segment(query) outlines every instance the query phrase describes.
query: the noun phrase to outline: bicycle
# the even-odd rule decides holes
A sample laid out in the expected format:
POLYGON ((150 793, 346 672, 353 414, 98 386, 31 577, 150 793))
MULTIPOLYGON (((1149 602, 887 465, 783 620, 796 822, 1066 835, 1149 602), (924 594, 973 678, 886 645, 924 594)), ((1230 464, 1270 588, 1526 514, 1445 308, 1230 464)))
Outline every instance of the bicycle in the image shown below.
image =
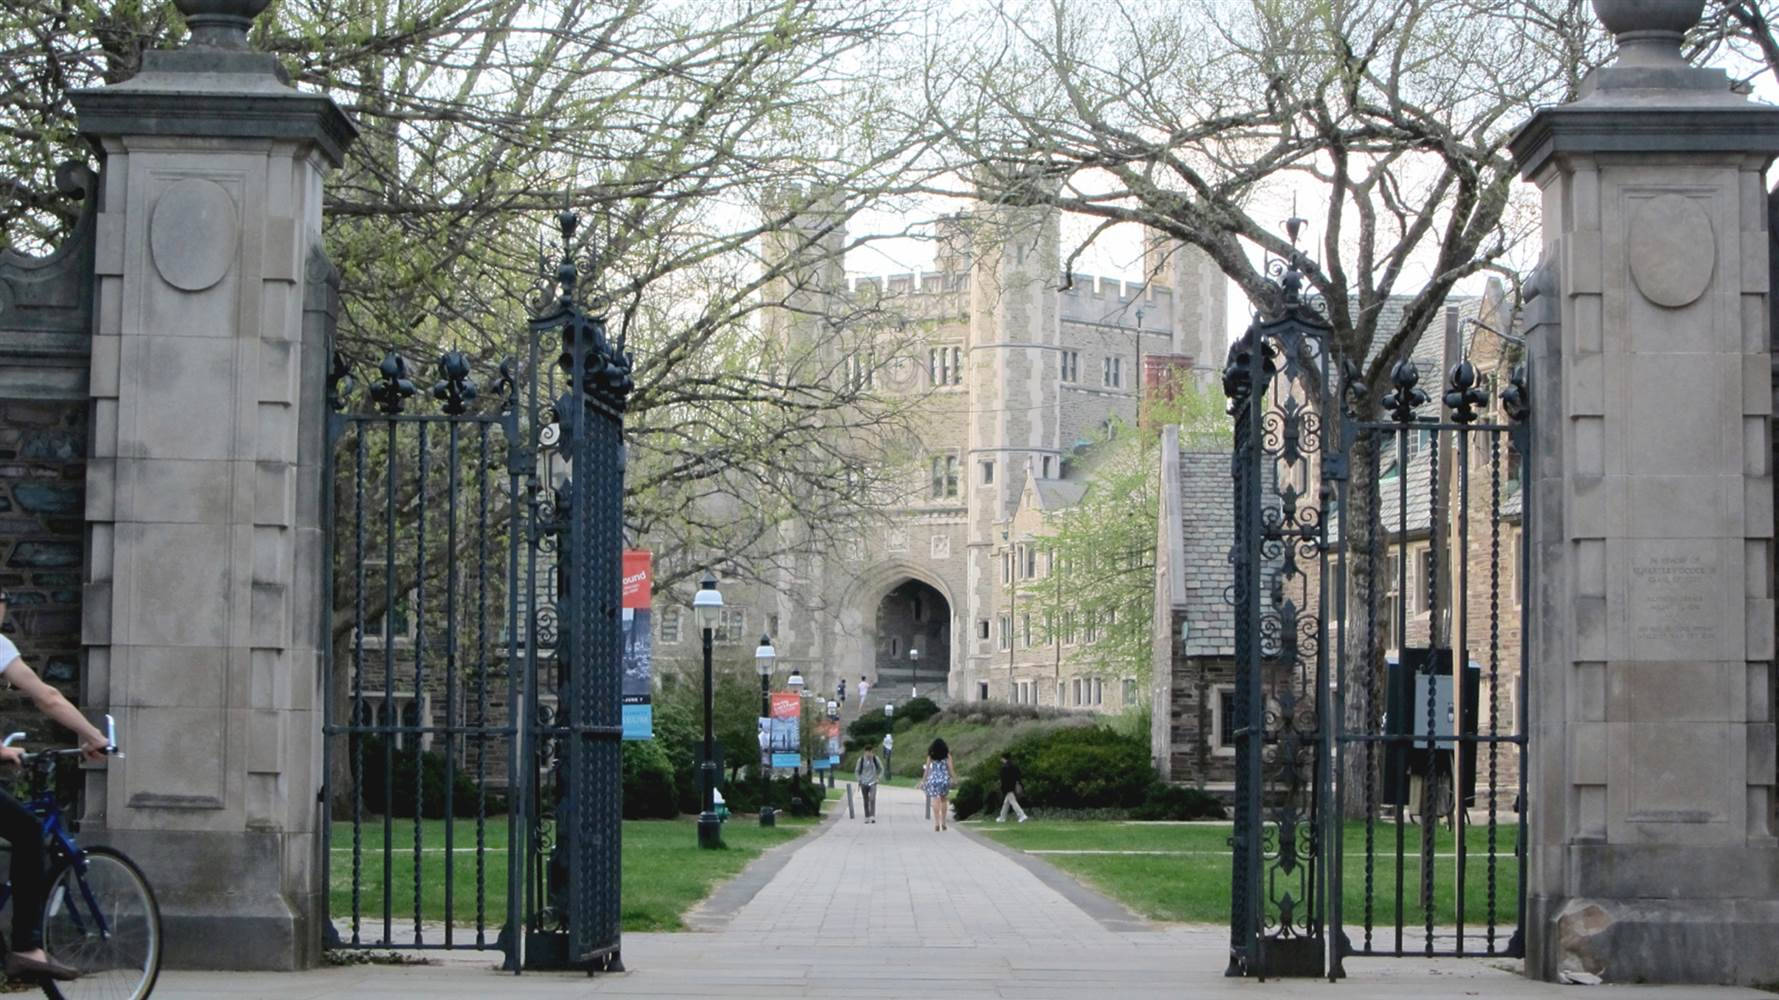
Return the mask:
MULTIPOLYGON (((71 834, 54 791, 56 764, 83 753, 77 749, 56 749, 25 755, 20 763, 31 791, 25 806, 41 819, 50 872, 44 911, 44 946, 49 955, 83 973, 80 979, 64 982, 35 980, 51 1000, 142 1000, 151 994, 159 973, 162 948, 161 918, 154 892, 138 866, 121 852, 105 846, 81 847, 71 834)), ((115 722, 107 715, 107 755, 122 756, 115 739, 115 722)), ((12 902, 12 885, 0 882, 0 909, 12 902)), ((13 733, 0 746, 10 746, 25 734, 13 733)), ((0 933, 0 955, 8 949, 0 933)))

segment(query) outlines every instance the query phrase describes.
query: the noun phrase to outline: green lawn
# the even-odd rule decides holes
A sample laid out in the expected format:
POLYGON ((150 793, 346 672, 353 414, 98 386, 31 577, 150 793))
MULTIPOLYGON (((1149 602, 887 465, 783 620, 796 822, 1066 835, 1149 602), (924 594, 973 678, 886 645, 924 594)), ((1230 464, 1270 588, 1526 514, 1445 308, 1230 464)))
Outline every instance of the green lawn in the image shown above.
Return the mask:
MULTIPOLYGON (((1042 858, 1151 918, 1170 921, 1219 923, 1228 920, 1230 895, 1230 838, 1233 828, 1227 824, 1151 824, 1096 821, 1034 821, 1022 824, 971 821, 971 828, 1021 851, 1161 851, 1167 854, 1040 854, 1042 858)), ((1379 927, 1394 925, 1396 912, 1395 826, 1379 823, 1375 829, 1376 858, 1373 870, 1373 922, 1379 927)), ((1471 827, 1466 836, 1465 911, 1467 926, 1481 928, 1488 918, 1487 828, 1471 827)), ((1453 833, 1440 828, 1435 834, 1433 863, 1435 924, 1446 927, 1455 923, 1456 856, 1453 833)), ((1512 853, 1518 830, 1509 824, 1496 829, 1496 926, 1514 924, 1518 870, 1512 853)), ((1364 823, 1347 824, 1343 895, 1347 923, 1356 927, 1364 917, 1364 823)), ((1421 828, 1404 826, 1403 921, 1411 929, 1425 924, 1421 904, 1421 828)))
MULTIPOLYGON (((695 817, 652 821, 625 821, 622 825, 622 918, 624 931, 682 930, 682 914, 768 848, 800 836, 817 822, 781 814, 776 828, 761 829, 752 817, 735 817, 723 825, 724 850, 702 850, 697 847, 695 817)), ((448 875, 458 935, 474 935, 478 914, 476 834, 474 820, 455 821, 453 852, 445 853, 446 823, 440 819, 421 822, 420 909, 424 922, 443 922, 447 912, 446 893, 448 875)), ((367 933, 381 934, 384 902, 383 820, 367 817, 362 828, 359 912, 367 933)), ((393 917, 398 928, 411 928, 415 909, 414 821, 394 820, 389 868, 393 917)), ((503 817, 487 826, 482 915, 490 940, 504 921, 507 884, 507 828, 503 817)), ((330 911, 343 934, 351 934, 353 859, 351 824, 335 822, 330 857, 330 911)))

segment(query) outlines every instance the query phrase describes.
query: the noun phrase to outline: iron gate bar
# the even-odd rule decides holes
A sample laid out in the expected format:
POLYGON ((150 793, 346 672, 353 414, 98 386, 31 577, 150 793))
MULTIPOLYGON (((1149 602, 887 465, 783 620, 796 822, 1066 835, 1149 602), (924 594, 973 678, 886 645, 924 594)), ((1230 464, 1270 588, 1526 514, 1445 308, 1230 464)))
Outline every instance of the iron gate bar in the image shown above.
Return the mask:
MULTIPOLYGON (((404 413, 405 401, 415 393, 406 360, 393 353, 380 364, 381 377, 367 392, 378 413, 344 414, 345 386, 352 382, 349 364, 336 356, 329 399, 337 411, 330 416, 327 453, 329 493, 324 502, 333 525, 332 484, 336 445, 348 434, 353 435, 353 609, 351 721, 334 719, 333 643, 329 637, 323 731, 326 768, 323 804, 330 803, 336 737, 347 737, 352 760, 351 946, 393 946, 393 806, 400 791, 393 784, 398 741, 412 738, 411 758, 421 778, 429 738, 444 738, 445 915, 443 941, 427 939, 424 909, 426 791, 422 780, 413 787, 413 942, 405 948, 457 948, 455 826, 458 753, 469 747, 476 756, 476 948, 486 947, 487 747, 489 740, 503 740, 516 751, 521 734, 511 693, 518 671, 515 659, 508 656, 508 717, 503 727, 490 718, 487 613, 490 573, 492 432, 497 426, 508 440, 507 512, 514 515, 522 456, 509 378, 503 365, 504 404, 499 414, 468 414, 463 404, 476 396, 467 360, 455 351, 440 359, 441 378, 432 395, 445 403, 443 415, 404 413), (366 620, 369 512, 366 508, 369 448, 374 434, 385 448, 382 565, 385 607, 381 622, 383 674, 381 714, 370 712, 365 685, 365 635, 376 624, 366 620), (446 427, 445 574, 444 722, 432 721, 428 690, 433 646, 427 541, 435 531, 434 423, 446 427), (365 737, 383 739, 382 938, 367 943, 363 933, 365 737), (416 547, 410 616, 413 633, 411 724, 398 704, 396 680, 398 642, 393 627, 399 607, 397 494, 411 485, 416 547), (458 605, 463 579, 455 560, 463 511, 463 461, 476 461, 477 522, 476 617, 473 625, 459 621, 458 605), (474 627, 477 705, 475 718, 462 717, 457 698, 462 656, 460 631, 474 627), (418 451, 413 482, 405 479, 401 456, 411 441, 418 451), (466 448, 464 425, 476 428, 466 448)), ((508 796, 509 844, 516 843, 518 796, 508 796)), ((332 822, 323 833, 328 866, 332 865, 332 822)), ((520 912, 516 898, 508 894, 509 922, 520 912)), ((330 562, 325 579, 331 605, 334 581, 330 562)), ((510 574, 507 589, 509 610, 516 587, 510 574)), ((509 529, 509 551, 518 539, 509 529)), ((517 864, 509 848, 509 869, 517 864)))
MULTIPOLYGON (((1438 430, 1432 430, 1433 438, 1429 453, 1429 532, 1431 536, 1428 552, 1427 579, 1422 583, 1427 596, 1429 645, 1437 650, 1443 637, 1449 647, 1449 636, 1442 636, 1440 627, 1438 574, 1440 541, 1440 504, 1442 489, 1439 473, 1440 438, 1438 430)), ((1421 882, 1421 901, 1425 930, 1425 953, 1430 958, 1434 950, 1434 846, 1436 821, 1430 820, 1428 806, 1436 793, 1432 788, 1435 776, 1431 770, 1423 783, 1424 799, 1421 827, 1422 853, 1420 866, 1421 882)), ((1437 731, 1437 683, 1430 674, 1426 706, 1426 714, 1429 754, 1438 753, 1432 737, 1437 731)), ((1454 666, 1465 651, 1457 650, 1454 659, 1454 666)), ((1406 467, 1401 471, 1401 478, 1406 481, 1409 473, 1406 467)), ((1399 514, 1406 519, 1406 509, 1399 514)), ((1431 668, 1437 669, 1437 658, 1431 668)), ((1462 727, 1454 725, 1454 732, 1462 727)))
MULTIPOLYGON (((1365 514, 1373 542, 1366 558, 1374 573, 1385 547, 1393 544, 1399 552, 1396 569, 1398 619, 1405 627, 1408 621, 1407 555, 1410 462, 1408 444, 1410 432, 1425 432, 1434 438, 1428 459, 1429 481, 1429 530, 1440 525, 1437 473, 1441 437, 1454 434, 1458 449, 1455 513, 1459 520, 1455 553, 1469 552, 1471 434, 1482 433, 1489 437, 1491 491, 1488 511, 1490 520, 1490 719, 1489 732, 1465 733, 1465 716, 1480 714, 1480 708, 1465 697, 1462 671, 1470 669, 1470 657, 1456 658, 1452 700, 1453 732, 1439 735, 1434 683, 1429 684, 1427 705, 1428 735, 1382 733, 1377 722, 1375 696, 1365 715, 1369 732, 1347 731, 1344 707, 1336 713, 1340 744, 1359 743, 1367 746, 1365 860, 1364 945, 1356 950, 1342 938, 1335 939, 1343 954, 1378 954, 1372 935, 1376 823, 1377 803, 1373 784, 1375 765, 1372 747, 1406 744, 1451 752, 1452 807, 1455 820, 1454 853, 1457 859, 1453 948, 1440 949, 1432 916, 1435 903, 1431 875, 1437 863, 1431 825, 1423 815, 1420 903, 1424 919, 1424 954, 1461 957, 1477 953, 1466 944, 1464 898, 1468 890, 1469 844, 1463 833, 1467 823, 1466 773, 1475 775, 1475 763, 1466 771, 1463 748, 1488 744, 1490 757, 1486 877, 1487 923, 1483 954, 1515 956, 1523 953, 1524 903, 1519 906, 1515 935, 1505 949, 1496 949, 1495 896, 1498 887, 1500 855, 1496 836, 1499 794, 1498 757, 1501 744, 1515 745, 1519 755, 1519 835, 1515 850, 1518 893, 1523 900, 1526 812, 1524 808, 1525 758, 1529 736, 1524 722, 1526 710, 1521 696, 1518 732, 1504 735, 1499 732, 1499 593, 1501 436, 1514 442, 1522 464, 1525 452, 1522 442, 1529 436, 1524 405, 1502 395, 1512 423, 1465 422, 1463 411, 1451 421, 1422 420, 1398 413, 1395 421, 1354 421, 1357 435, 1375 441, 1386 435, 1395 439, 1397 456, 1397 530, 1394 542, 1383 541, 1378 517, 1382 490, 1373 490, 1365 514)), ((1396 899, 1396 954, 1403 955, 1403 881, 1405 853, 1403 841, 1405 807, 1398 807, 1395 822, 1398 835, 1396 899)), ((1467 651, 1469 642, 1469 566, 1467 560, 1459 564, 1457 591, 1464 596, 1451 612, 1457 623, 1457 649, 1467 651)), ((1429 545, 1427 595, 1430 629, 1437 630, 1441 590, 1434 584, 1442 546, 1429 545)), ((1377 653, 1375 608, 1367 608, 1368 634, 1365 643, 1367 692, 1376 693, 1372 664, 1377 653)), ((1471 383, 1451 387, 1454 393, 1472 393, 1472 398, 1459 410, 1484 404, 1488 396, 1471 383)), ((1402 400, 1413 390, 1413 372, 1400 371, 1395 379, 1402 400)), ((1523 627, 1521 637, 1522 665, 1519 681, 1522 691, 1529 668, 1523 627)), ((1521 544, 1521 568, 1515 586, 1526 587, 1525 546, 1521 544)), ((1383 449, 1372 447, 1372 482, 1381 481, 1376 466, 1383 449)), ((1523 373, 1515 372, 1515 382, 1516 400, 1523 400, 1523 373)), ((1529 534, 1522 505, 1521 538, 1529 534)), ((1336 910, 1345 905, 1343 895, 1334 895, 1336 910)), ((1344 785, 1337 781, 1337 797, 1345 799, 1344 785)), ((1341 976, 1338 953, 1332 971, 1341 976)), ((1405 636, 1394 636, 1399 645, 1405 643, 1405 636)), ((1336 850, 1344 852, 1344 842, 1336 850)))
MULTIPOLYGON (((1522 498, 1529 434, 1523 370, 1516 370, 1501 399, 1507 422, 1479 419, 1491 396, 1470 361, 1454 365, 1440 389, 1441 416, 1423 418, 1418 411, 1430 402, 1414 363, 1402 360, 1390 372, 1394 389, 1379 401, 1385 419, 1361 420, 1356 366, 1343 366, 1340 384, 1329 370, 1325 321, 1301 301, 1301 275, 1287 263, 1274 270, 1286 306, 1276 318, 1256 321, 1232 348, 1223 383, 1234 419, 1235 579, 1228 594, 1236 612, 1237 792, 1232 846, 1231 975, 1343 974, 1346 955, 1405 955, 1406 947, 1409 774, 1420 777, 1417 899, 1420 955, 1476 955, 1476 922, 1483 923, 1481 954, 1523 955, 1526 838, 1527 636, 1521 628, 1516 731, 1504 735, 1500 727, 1503 436, 1511 442, 1522 498), (1503 745, 1517 752, 1516 929, 1503 950, 1498 937, 1500 765, 1503 745), (1345 802, 1359 792, 1348 779, 1347 744, 1363 746, 1363 843, 1362 946, 1355 949, 1345 934, 1345 802), (1383 797, 1395 812, 1394 946, 1386 952, 1376 939, 1377 832, 1383 797), (1478 867, 1468 835, 1487 745, 1482 914, 1472 922, 1470 873, 1478 867), (1361 561, 1372 583, 1362 612, 1366 633, 1349 643, 1349 568, 1361 561), (1487 600, 1489 712, 1483 729, 1479 665, 1470 649, 1483 599, 1487 600), (1438 875, 1443 857, 1455 858, 1451 934, 1440 930, 1438 875), (1486 592, 1470 593, 1482 568, 1472 565, 1472 517, 1488 517, 1486 592), (1349 452, 1362 447, 1369 485, 1361 511, 1350 510, 1349 452), (1386 447, 1395 451, 1393 532, 1386 534, 1383 515, 1389 482, 1380 474, 1386 447), (1481 453, 1489 463, 1488 506, 1478 511, 1473 464, 1481 453), (1428 646, 1418 651, 1411 642, 1411 605, 1424 612, 1428 646), (1452 854, 1440 855, 1435 825, 1443 814, 1452 823, 1452 854), (1383 634, 1400 653, 1384 676, 1383 634), (1363 691, 1361 710, 1350 720, 1348 690, 1363 691), (1370 540, 1357 551, 1348 539, 1363 523, 1370 540), (1344 626, 1331 658, 1326 642, 1334 621, 1344 626), (1338 537, 1330 534, 1329 507, 1341 512, 1338 537), (1389 795, 1379 796, 1380 764, 1389 795), (1440 728, 1442 699, 1451 725, 1440 728), (1364 663, 1349 664, 1349 647, 1364 663)), ((1526 593, 1529 557, 1522 541, 1515 587, 1526 593)), ((1521 500, 1520 538, 1531 536, 1521 500)))

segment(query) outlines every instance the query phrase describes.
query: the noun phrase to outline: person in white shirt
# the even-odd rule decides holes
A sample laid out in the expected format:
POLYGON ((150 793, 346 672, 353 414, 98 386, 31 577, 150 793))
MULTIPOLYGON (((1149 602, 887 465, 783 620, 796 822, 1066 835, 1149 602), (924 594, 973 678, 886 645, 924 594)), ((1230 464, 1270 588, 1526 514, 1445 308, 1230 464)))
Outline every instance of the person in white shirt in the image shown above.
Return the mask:
MULTIPOLYGON (((43 947, 42 921, 46 887, 44 840, 38 817, 4 789, 0 789, 0 834, 11 846, 10 876, 14 895, 12 949, 4 958, 7 977, 36 976, 65 981, 79 978, 79 972, 48 957, 43 947)), ((87 760, 102 759, 109 744, 106 738, 57 689, 43 681, 22 659, 15 643, 4 635, 0 635, 0 678, 25 695, 41 713, 74 732, 87 760)), ((17 767, 26 751, 17 745, 0 748, 0 760, 17 767)), ((10 595, 0 588, 0 622, 4 619, 10 595)))
POLYGON ((865 675, 861 675, 858 685, 859 701, 862 708, 866 700, 870 686, 868 681, 865 675))

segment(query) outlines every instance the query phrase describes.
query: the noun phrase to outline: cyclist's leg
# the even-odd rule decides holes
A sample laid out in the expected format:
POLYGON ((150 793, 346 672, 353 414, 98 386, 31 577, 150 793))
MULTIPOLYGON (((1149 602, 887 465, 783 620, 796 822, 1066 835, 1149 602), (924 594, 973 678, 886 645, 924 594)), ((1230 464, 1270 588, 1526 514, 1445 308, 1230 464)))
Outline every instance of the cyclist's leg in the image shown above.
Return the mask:
POLYGON ((46 879, 44 847, 39 821, 28 809, 4 790, 0 790, 0 836, 9 842, 11 850, 10 874, 13 891, 13 932, 11 947, 14 952, 32 952, 43 948, 42 917, 46 879))

